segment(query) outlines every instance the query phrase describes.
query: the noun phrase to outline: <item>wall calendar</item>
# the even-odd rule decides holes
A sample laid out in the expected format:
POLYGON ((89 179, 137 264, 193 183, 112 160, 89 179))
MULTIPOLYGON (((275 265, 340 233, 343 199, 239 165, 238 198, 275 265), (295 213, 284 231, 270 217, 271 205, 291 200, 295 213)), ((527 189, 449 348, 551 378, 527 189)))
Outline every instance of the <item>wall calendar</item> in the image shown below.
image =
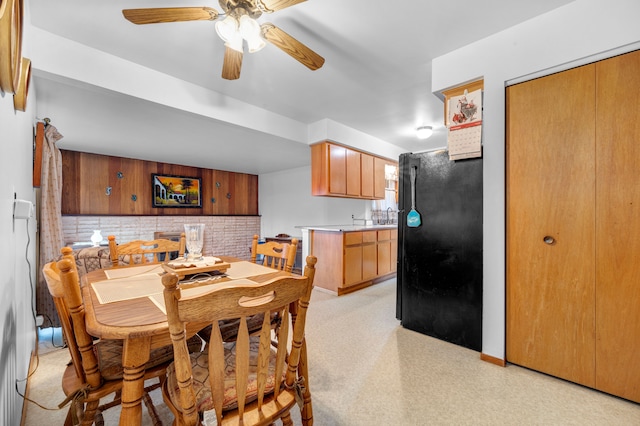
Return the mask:
POLYGON ((466 92, 460 96, 453 96, 449 98, 447 123, 448 131, 448 147, 450 160, 455 160, 467 158, 481 157, 482 115, 482 90, 480 89, 470 92, 466 92))

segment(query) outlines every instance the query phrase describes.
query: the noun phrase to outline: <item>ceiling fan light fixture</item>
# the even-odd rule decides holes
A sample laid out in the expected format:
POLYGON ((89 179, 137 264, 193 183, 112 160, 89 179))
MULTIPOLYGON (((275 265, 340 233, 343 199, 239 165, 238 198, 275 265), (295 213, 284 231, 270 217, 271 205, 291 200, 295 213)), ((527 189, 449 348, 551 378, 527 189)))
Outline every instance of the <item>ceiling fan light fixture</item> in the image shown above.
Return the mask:
POLYGON ((229 15, 223 20, 216 22, 215 27, 217 33, 220 38, 227 43, 230 42, 239 35, 239 23, 234 17, 229 15))
POLYGON ((225 46, 235 50, 242 53, 243 51, 243 39, 240 35, 239 33, 236 33, 231 39, 225 42, 225 46))
POLYGON ((246 39, 248 47, 248 51, 251 53, 254 53, 262 49, 266 46, 266 42, 259 36, 258 36, 251 39, 246 39))
POLYGON ((239 25, 239 31, 243 39, 247 41, 249 53, 253 53, 260 50, 266 46, 266 42, 262 39, 260 26, 256 20, 252 18, 247 15, 240 16, 239 25))
POLYGON ((426 139, 428 138, 433 134, 433 130, 432 126, 421 126, 416 129, 416 136, 420 139, 426 139))

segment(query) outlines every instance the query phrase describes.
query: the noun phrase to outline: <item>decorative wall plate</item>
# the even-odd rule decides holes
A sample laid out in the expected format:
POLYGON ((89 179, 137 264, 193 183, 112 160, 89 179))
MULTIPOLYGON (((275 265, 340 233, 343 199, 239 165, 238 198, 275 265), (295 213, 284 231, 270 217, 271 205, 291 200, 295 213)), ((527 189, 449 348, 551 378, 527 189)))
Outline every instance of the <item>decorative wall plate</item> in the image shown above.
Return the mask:
POLYGON ((31 63, 30 59, 26 58, 22 58, 22 61, 19 76, 19 80, 17 88, 14 94, 14 109, 20 111, 25 111, 26 109, 30 80, 31 63))
POLYGON ((0 0, 0 90, 6 93, 13 93, 17 90, 20 74, 22 38, 23 6, 23 0, 0 0))

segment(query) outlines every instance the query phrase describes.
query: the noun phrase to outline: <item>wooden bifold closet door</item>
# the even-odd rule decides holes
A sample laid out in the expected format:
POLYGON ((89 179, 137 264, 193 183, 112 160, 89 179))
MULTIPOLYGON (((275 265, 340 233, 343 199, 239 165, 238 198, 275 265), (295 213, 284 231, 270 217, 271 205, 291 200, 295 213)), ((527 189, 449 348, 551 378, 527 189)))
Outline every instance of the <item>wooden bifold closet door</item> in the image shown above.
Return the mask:
POLYGON ((640 347, 640 250, 640 101, 640 50, 631 53, 516 85, 507 88, 507 318, 506 355, 507 361, 636 401, 640 403, 640 363, 636 362, 640 347))

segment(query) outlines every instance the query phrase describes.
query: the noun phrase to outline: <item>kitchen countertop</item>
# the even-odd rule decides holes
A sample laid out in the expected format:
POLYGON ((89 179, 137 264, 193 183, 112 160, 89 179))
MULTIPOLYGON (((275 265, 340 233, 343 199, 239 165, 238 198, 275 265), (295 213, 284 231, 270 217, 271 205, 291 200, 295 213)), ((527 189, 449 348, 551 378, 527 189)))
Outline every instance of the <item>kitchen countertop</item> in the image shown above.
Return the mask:
POLYGON ((363 225, 361 224, 354 224, 350 225, 325 225, 303 226, 296 226, 296 228, 318 231, 346 232, 356 231, 360 231, 384 229, 397 229, 397 224, 384 225, 380 224, 363 225))

